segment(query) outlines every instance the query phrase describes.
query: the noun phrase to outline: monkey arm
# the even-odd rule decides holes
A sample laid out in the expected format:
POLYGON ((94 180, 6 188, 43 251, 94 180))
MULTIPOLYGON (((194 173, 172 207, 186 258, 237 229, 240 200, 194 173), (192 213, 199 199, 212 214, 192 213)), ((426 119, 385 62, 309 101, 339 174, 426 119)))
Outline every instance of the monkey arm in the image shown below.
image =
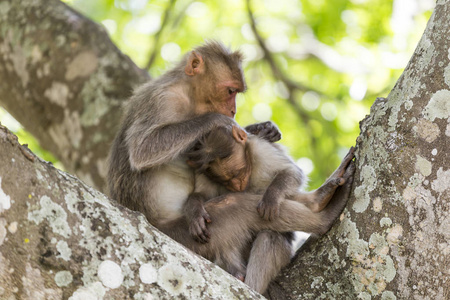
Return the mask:
POLYGON ((340 186, 344 185, 346 181, 344 177, 345 171, 348 167, 354 156, 355 148, 352 147, 342 161, 340 165, 330 177, 326 180, 324 184, 314 191, 309 193, 304 193, 300 191, 289 198, 298 202, 303 203, 313 212, 319 212, 323 210, 328 204, 331 199, 335 193, 336 189, 340 186))
POLYGON ((209 242, 211 236, 209 231, 206 226, 206 223, 211 223, 211 219, 204 207, 204 203, 208 200, 218 196, 224 192, 224 188, 220 185, 213 182, 203 174, 196 172, 195 177, 195 185, 194 192, 190 194, 184 206, 184 211, 189 228, 189 232, 194 240, 200 243, 205 243, 209 242))
POLYGON ((210 238, 210 233, 206 226, 206 223, 210 223, 211 219, 209 215, 206 211, 204 207, 204 203, 207 199, 200 193, 192 193, 188 198, 184 206, 184 210, 187 222, 189 226, 189 233, 196 241, 201 243, 205 243, 209 242, 210 238))
POLYGON ((245 283, 250 286, 255 290, 262 294, 267 288, 270 282, 280 273, 281 269, 289 263, 293 254, 292 240, 294 239, 293 232, 288 232, 282 233, 266 230, 258 233, 256 238, 253 242, 247 266, 247 271, 245 279, 245 283))
POLYGON ((245 130, 250 133, 266 140, 270 142, 276 142, 280 140, 281 140, 281 133, 276 125, 276 124, 271 121, 265 121, 267 122, 258 123, 246 126, 245 130))
POLYGON ((295 166, 291 166, 293 167, 283 170, 279 171, 275 177, 266 190, 261 200, 258 204, 257 209, 261 217, 267 220, 271 221, 278 217, 279 213, 279 205, 281 200, 286 198, 286 195, 291 195, 297 192, 305 180, 305 176, 301 170, 295 166))
POLYGON ((215 113, 209 113, 195 117, 191 119, 175 123, 171 123, 156 127, 147 120, 136 122, 131 126, 127 132, 126 141, 129 153, 131 167, 136 170, 142 170, 158 166, 171 161, 187 150, 202 136, 209 131, 218 126, 225 126, 235 124, 235 121, 227 116, 215 113))

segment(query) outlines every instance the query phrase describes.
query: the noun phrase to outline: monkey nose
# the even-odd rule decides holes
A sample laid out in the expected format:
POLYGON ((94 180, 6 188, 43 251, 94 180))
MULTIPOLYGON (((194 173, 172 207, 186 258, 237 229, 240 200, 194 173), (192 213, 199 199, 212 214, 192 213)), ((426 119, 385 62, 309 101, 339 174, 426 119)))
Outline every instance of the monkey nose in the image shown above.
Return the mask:
POLYGON ((229 184, 230 189, 235 192, 242 192, 244 190, 243 185, 242 185, 240 180, 236 179, 232 179, 229 184))

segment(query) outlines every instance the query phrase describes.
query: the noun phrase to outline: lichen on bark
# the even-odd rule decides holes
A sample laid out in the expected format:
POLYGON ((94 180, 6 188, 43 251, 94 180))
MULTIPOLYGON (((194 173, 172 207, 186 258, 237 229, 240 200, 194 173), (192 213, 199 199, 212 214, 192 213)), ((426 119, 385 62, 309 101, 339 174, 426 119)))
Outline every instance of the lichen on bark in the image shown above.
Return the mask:
POLYGON ((446 299, 450 293, 448 278, 450 246, 448 235, 450 200, 450 154, 449 150, 450 124, 450 92, 448 83, 449 55, 450 42, 447 38, 450 34, 450 1, 440 1, 410 62, 388 97, 376 99, 369 114, 361 123, 361 134, 357 140, 357 169, 352 197, 340 219, 328 235, 316 243, 312 242, 298 254, 294 264, 282 273, 276 283, 282 287, 287 299, 328 299, 346 297, 350 299, 446 299))
POLYGON ((189 251, 151 226, 142 214, 125 209, 72 176, 56 169, 50 164, 24 155, 15 137, 0 125, 0 215, 0 298, 59 299, 147 299, 151 297, 159 299, 179 298, 198 299, 202 298, 221 299, 257 299, 261 297, 220 268, 189 251))

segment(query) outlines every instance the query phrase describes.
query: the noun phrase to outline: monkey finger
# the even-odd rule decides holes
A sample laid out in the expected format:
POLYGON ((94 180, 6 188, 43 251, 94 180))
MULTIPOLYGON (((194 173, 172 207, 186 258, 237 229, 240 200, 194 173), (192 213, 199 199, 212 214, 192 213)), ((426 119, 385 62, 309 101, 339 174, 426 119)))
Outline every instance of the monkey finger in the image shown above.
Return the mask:
POLYGON ((270 214, 269 221, 272 221, 276 219, 278 215, 278 211, 277 207, 272 207, 270 210, 270 214))
POLYGON ((270 210, 268 208, 264 208, 263 211, 263 218, 266 220, 271 221, 271 219, 270 210))
POLYGON ((198 235, 200 242, 204 244, 209 242, 209 238, 202 233, 201 233, 198 235))
POLYGON ((257 128, 259 127, 259 124, 251 124, 253 125, 246 126, 245 129, 248 133, 250 133, 254 135, 257 135, 261 128, 257 128))
POLYGON ((338 167, 330 177, 331 178, 339 177, 343 177, 344 174, 351 161, 352 161, 354 157, 355 147, 351 147, 349 151, 343 159, 338 167))
POLYGON ((281 140, 281 133, 279 132, 272 132, 269 140, 271 142, 276 142, 280 140, 281 140))
POLYGON ((203 232, 200 226, 196 221, 195 223, 191 225, 190 230, 191 235, 197 242, 204 243, 206 242, 204 238, 202 236, 203 232))
POLYGON ((270 221, 274 220, 272 219, 272 215, 270 210, 266 210, 266 215, 265 219, 269 221, 270 221))
POLYGON ((198 236, 201 238, 201 242, 204 243, 208 243, 209 241, 208 237, 206 237, 203 233, 198 236))
POLYGON ((209 241, 211 237, 211 235, 208 229, 205 229, 203 232, 203 234, 205 238, 206 242, 210 242, 209 241))
POLYGON ((275 129, 270 129, 268 130, 263 130, 259 135, 260 137, 265 139, 270 142, 276 142, 280 140, 281 138, 281 133, 275 129))
POLYGON ((202 236, 206 238, 204 239, 208 241, 210 237, 210 233, 206 225, 205 220, 202 220, 202 222, 200 222, 200 228, 202 236))
POLYGON ((212 222, 211 219, 210 215, 206 212, 203 213, 203 218, 206 223, 210 223, 212 222))
POLYGON ((208 230, 206 228, 204 229, 199 233, 199 238, 200 236, 203 242, 204 243, 208 243, 210 239, 210 235, 208 230))

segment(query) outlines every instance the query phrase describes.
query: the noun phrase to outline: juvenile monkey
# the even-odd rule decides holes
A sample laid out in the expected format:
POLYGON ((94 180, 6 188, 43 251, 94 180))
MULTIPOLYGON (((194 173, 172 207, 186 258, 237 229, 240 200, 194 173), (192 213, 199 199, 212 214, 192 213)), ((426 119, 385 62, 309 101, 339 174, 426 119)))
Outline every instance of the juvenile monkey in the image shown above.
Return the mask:
MULTIPOLYGON (((136 90, 129 102, 120 128, 112 146, 109 161, 108 183, 110 196, 126 207, 143 213, 150 223, 190 249, 213 261, 222 261, 230 265, 240 267, 235 261, 240 258, 241 252, 235 252, 251 241, 253 233, 266 229, 283 232, 297 230, 320 233, 327 231, 345 204, 351 187, 346 184, 340 193, 336 194, 328 207, 318 214, 313 214, 305 206, 292 201, 282 201, 279 211, 279 218, 271 222, 261 219, 255 209, 262 196, 240 193, 221 196, 204 204, 192 197, 188 202, 188 196, 194 192, 194 172, 187 164, 183 153, 192 147, 199 138, 214 128, 234 124, 232 118, 236 112, 235 99, 237 93, 245 90, 245 83, 241 67, 242 55, 238 52, 232 52, 219 43, 211 42, 195 49, 184 57, 179 64, 157 79, 153 80, 136 90), (201 244, 195 241, 189 233, 189 225, 193 219, 203 218, 205 211, 212 221, 209 225, 211 236, 209 243, 201 244)), ((279 139, 276 127, 256 125, 247 129, 255 133, 261 132, 271 141, 279 139)), ((351 178, 353 171, 349 167, 347 176, 351 178)))
MULTIPOLYGON (((279 245, 287 239, 267 243, 269 237, 257 238, 251 251, 248 261, 247 269, 245 269, 246 260, 243 254, 256 235, 262 231, 265 236, 271 233, 265 230, 277 232, 303 231, 320 235, 327 232, 344 207, 350 192, 355 165, 351 160, 353 154, 349 153, 334 174, 344 173, 342 177, 345 182, 343 186, 338 187, 328 204, 322 211, 314 213, 303 204, 293 200, 281 199, 279 206, 279 216, 271 221, 262 219, 256 209, 263 196, 244 192, 234 193, 227 193, 205 202, 204 209, 213 221, 207 225, 210 235, 208 243, 198 243, 192 237, 189 230, 188 224, 184 218, 179 218, 160 227, 161 230, 188 248, 210 260, 217 263, 223 268, 238 278, 246 274, 245 282, 254 289, 261 293, 263 292, 274 275, 274 271, 281 268, 286 258, 281 262, 276 261, 277 256, 271 248, 264 248, 265 244, 271 247, 279 245), (273 266, 264 265, 265 257, 269 255, 273 258, 268 260, 280 265, 273 266), (255 249, 255 244, 260 246, 255 249)), ((277 247, 278 250, 286 250, 286 247, 277 247)), ((290 259, 289 253, 284 252, 284 255, 290 259)), ((200 194, 194 193, 194 198, 200 194)))
MULTIPOLYGON (((190 197, 209 199, 228 193, 224 189, 234 192, 245 192, 263 195, 257 207, 260 216, 269 221, 275 220, 279 214, 280 203, 285 199, 293 200, 305 204, 314 214, 324 210, 337 188, 345 183, 344 175, 345 169, 352 159, 354 150, 352 148, 339 169, 318 189, 308 194, 301 190, 307 178, 303 172, 279 145, 269 143, 252 135, 248 136, 244 130, 237 126, 215 128, 203 137, 188 155, 188 164, 197 169, 195 192, 190 197)), ((273 232, 263 232, 258 234, 252 247, 249 264, 250 268, 244 281, 259 292, 263 292, 271 281, 290 260, 292 251, 290 235, 273 232), (265 271, 254 272, 253 264, 265 267, 265 271)), ((198 241, 207 242, 210 235, 205 224, 201 221, 196 224, 191 224, 191 233, 198 241)), ((243 266, 240 271, 245 270, 245 258, 241 258, 243 266)))
MULTIPOLYGON (((307 193, 302 190, 307 179, 305 175, 280 145, 270 143, 253 135, 248 136, 244 130, 236 125, 220 127, 214 129, 199 140, 195 147, 188 154, 188 164, 197 169, 196 186, 195 191, 200 193, 209 199, 217 196, 223 193, 223 186, 230 191, 237 192, 247 192, 264 195, 257 209, 261 216, 267 220, 273 220, 278 214, 279 204, 282 199, 286 199, 298 201, 304 204, 313 212, 320 212, 329 202, 337 187, 345 183, 343 178, 344 168, 334 173, 320 188, 312 192, 307 193), (211 181, 219 184, 214 186, 211 181)), ((353 157, 354 149, 352 148, 346 158, 347 164, 353 157)))

